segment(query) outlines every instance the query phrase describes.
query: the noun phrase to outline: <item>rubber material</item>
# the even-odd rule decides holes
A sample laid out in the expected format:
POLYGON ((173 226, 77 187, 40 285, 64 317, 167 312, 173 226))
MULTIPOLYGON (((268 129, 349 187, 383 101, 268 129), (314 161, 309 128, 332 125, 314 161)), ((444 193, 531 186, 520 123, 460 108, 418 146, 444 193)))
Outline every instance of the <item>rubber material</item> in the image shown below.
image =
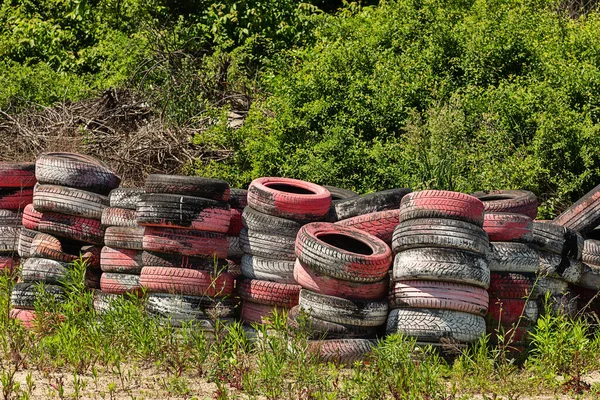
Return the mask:
POLYGON ((478 254, 451 249, 439 248, 415 248, 398 253, 394 259, 393 274, 393 280, 427 280, 451 282, 468 284, 483 288, 488 288, 490 284, 490 272, 486 258, 478 254))
POLYGON ((247 254, 242 256, 240 266, 241 275, 246 278, 288 284, 295 284, 296 282, 294 278, 294 261, 283 261, 253 256, 247 254))
POLYGON ((392 247, 395 253, 414 248, 433 247, 451 248, 459 250, 474 252, 485 256, 489 251, 489 243, 487 235, 481 227, 463 221, 435 218, 425 218, 406 221, 402 223, 395 229, 393 237, 392 247))
POLYGON ((298 300, 301 286, 295 285, 249 279, 250 280, 242 280, 237 282, 236 290, 238 295, 244 300, 250 301, 254 303, 290 308, 298 304, 298 300))
POLYGON ((548 313, 552 315, 564 315, 568 317, 574 317, 577 313, 577 299, 572 296, 568 293, 561 295, 554 295, 550 296, 548 303, 549 307, 545 307, 543 300, 540 300, 540 307, 543 311, 543 313, 548 313))
POLYGON ((266 305, 252 302, 245 300, 247 301, 242 301, 240 315, 240 320, 247 324, 263 324, 272 317, 272 313, 276 310, 280 312, 285 310, 285 308, 270 305, 266 305))
POLYGON ((540 264, 540 257, 537 251, 526 244, 513 242, 496 242, 490 244, 491 250, 488 258, 490 271, 495 272, 535 273, 538 271, 540 264))
MULTIPOLYGON (((39 292, 37 290, 39 283, 22 282, 24 283, 17 283, 13 288, 11 296, 11 304, 14 308, 34 310, 35 300, 39 292)), ((64 290, 62 287, 55 285, 44 285, 46 295, 58 302, 62 300, 64 294, 64 290)))
POLYGON ((141 295, 142 292, 140 284, 140 276, 136 275, 119 273, 103 273, 100 280, 100 287, 103 292, 111 294, 116 294, 120 295, 128 293, 137 295, 141 295))
POLYGON ((558 295, 563 294, 568 292, 569 287, 568 283, 562 280, 549 277, 540 277, 534 282, 533 291, 534 296, 543 299, 546 293, 550 293, 553 295, 558 295))
POLYGON ((48 234, 42 233, 36 234, 31 243, 30 252, 30 257, 46 258, 67 263, 71 263, 80 259, 86 262, 89 268, 95 268, 100 266, 100 255, 101 251, 100 247, 87 245, 81 242, 64 239, 60 239, 48 234))
POLYGON ((378 331, 378 327, 368 327, 339 324, 316 318, 301 310, 299 306, 295 306, 288 312, 287 321, 289 327, 296 331, 306 333, 309 339, 337 339, 360 338, 373 338, 378 331))
POLYGON ((392 239, 394 230, 399 223, 399 218, 400 210, 390 210, 386 211, 383 211, 361 215, 359 216, 336 222, 337 225, 358 229, 374 236, 382 240, 389 246, 391 246, 392 239))
POLYGON ((104 237, 104 241, 106 246, 117 248, 121 248, 135 250, 142 250, 145 237, 145 232, 149 229, 144 227, 130 228, 132 227, 117 227, 111 226, 106 229, 104 237))
POLYGON ((33 197, 33 190, 28 188, 23 189, 17 188, 13 188, 3 189, 0 183, 0 209, 11 210, 16 211, 24 209, 26 205, 32 203, 33 197))
POLYGON ((177 194, 180 195, 198 197, 221 201, 228 201, 230 197, 230 188, 228 183, 222 180, 199 177, 171 175, 152 174, 147 177, 145 184, 145 192, 150 193, 177 194))
POLYGON ((600 267, 592 265, 584 265, 582 275, 580 279, 577 283, 578 286, 597 292, 600 291, 600 267))
POLYGON ((107 273, 140 274, 143 267, 143 261, 142 252, 138 250, 122 249, 105 246, 102 248, 100 265, 103 272, 107 273))
POLYGON ((600 185, 598 185, 555 218, 554 223, 574 230, 582 234, 590 232, 600 224, 600 185))
POLYGON ((365 283, 351 282, 333 278, 317 272, 302 264, 301 260, 296 260, 294 267, 293 274, 296 282, 305 289, 324 295, 340 297, 351 300, 369 300, 373 301, 382 300, 387 296, 389 285, 389 279, 387 276, 383 279, 375 282, 365 283))
POLYGON ((570 283, 577 283, 581 278, 584 266, 582 262, 561 257, 555 254, 546 252, 540 252, 540 263, 539 274, 542 276, 547 276, 560 279, 570 283))
POLYGON ((33 329, 36 324, 36 314, 34 310, 16 309, 11 309, 9 313, 9 318, 15 319, 19 321, 26 329, 33 329))
POLYGON ((507 326, 511 326, 517 324, 524 327, 533 325, 536 323, 539 313, 537 302, 533 300, 515 299, 494 299, 490 301, 488 314, 488 318, 493 327, 498 325, 507 326))
POLYGON ((243 229, 242 215, 243 209, 238 209, 232 208, 230 212, 231 212, 229 228, 226 234, 231 237, 234 236, 239 236, 241 229, 243 229))
POLYGON ((250 207, 246 207, 242 214, 242 225, 250 231, 271 234, 276 234, 282 236, 288 236, 295 239, 299 230, 303 224, 293 220, 278 217, 270 215, 257 211, 250 207))
POLYGON ((412 190, 404 188, 397 188, 368 194, 343 200, 338 200, 333 204, 332 211, 328 216, 328 221, 334 222, 366 214, 387 210, 398 209, 402 198, 412 190))
POLYGON ((67 263, 48 259, 38 258, 30 258, 25 260, 22 266, 21 275, 21 280, 24 282, 44 282, 57 285, 61 284, 68 277, 69 264, 67 263))
POLYGON ((10 226, 0 226, 0 254, 10 254, 17 255, 18 251, 18 246, 21 228, 17 228, 10 226))
POLYGON ((241 246, 240 239, 239 237, 235 236, 228 238, 229 244, 227 259, 240 259, 244 254, 244 252, 241 246))
POLYGON ((532 281, 528 278, 522 275, 514 273, 492 273, 490 286, 488 290, 490 301, 494 301, 501 298, 506 299, 523 299, 532 294, 532 281))
POLYGON ((220 258, 226 258, 227 256, 229 245, 227 236, 220 233, 169 228, 163 228, 147 227, 144 234, 143 243, 143 249, 147 251, 151 251, 163 253, 174 253, 189 256, 206 256, 220 258))
POLYGON ((216 276, 206 271, 177 268, 151 267, 145 267, 142 269, 140 282, 143 287, 147 288, 149 292, 153 292, 177 294, 196 296, 221 297, 231 295, 234 285, 232 276, 227 273, 221 273, 216 276))
POLYGON ((551 223, 543 223, 534 221, 533 226, 533 243, 538 246, 540 250, 546 251, 560 255, 564 258, 569 258, 577 260, 581 260, 584 243, 583 237, 571 229, 551 223))
POLYGON ((205 328, 209 326, 214 328, 214 321, 218 319, 228 322, 235 316, 235 308, 229 299, 223 299, 192 296, 186 296, 158 293, 150 293, 147 298, 146 305, 146 310, 148 314, 164 318, 169 318, 172 325, 176 327, 180 327, 185 323, 197 323, 200 327, 205 328))
POLYGON ((61 186, 37 184, 33 196, 33 204, 36 210, 42 212, 50 212, 64 214, 86 218, 100 220, 104 209, 109 205, 108 197, 95 193, 61 186))
POLYGON ((359 195, 355 192, 351 190, 346 189, 332 186, 324 185, 322 186, 325 188, 331 193, 332 201, 349 199, 350 198, 358 197, 359 195))
MULTIPOLYGON (((92 244, 101 245, 104 243, 104 232, 101 227, 100 221, 93 219, 73 216, 51 212, 43 212, 40 220, 37 226, 38 231, 69 239, 81 241, 92 244)), ((24 215, 28 213, 26 211, 24 215)))
POLYGON ((582 260, 584 263, 600 267, 600 241, 598 240, 588 239, 584 241, 584 247, 582 253, 582 260))
POLYGON ((117 188, 111 191, 109 195, 109 203, 110 207, 117 208, 127 209, 131 210, 135 210, 137 204, 141 199, 141 195, 145 193, 145 190, 142 188, 122 188, 117 188))
POLYGON ((474 224, 479 226, 483 226, 483 215, 484 205, 480 200, 472 196, 462 193, 449 191, 433 190, 425 190, 423 191, 410 193, 402 198, 400 206, 400 222, 414 219, 429 218, 444 218, 460 220, 474 224))
POLYGON ((222 271, 227 265, 227 261, 220 259, 215 259, 208 257, 191 257, 178 254, 173 254, 163 253, 144 251, 142 254, 142 262, 144 266, 193 269, 218 272, 222 271))
POLYGON ((32 242, 35 237, 39 232, 26 228, 22 228, 20 232, 18 244, 18 252, 19 256, 23 258, 27 258, 32 256, 31 251, 32 242))
POLYGON ((32 230, 37 230, 43 214, 39 212, 34 209, 33 204, 28 204, 23 211, 23 218, 22 223, 25 228, 32 230))
POLYGON ((491 242, 508 242, 515 241, 527 243, 533 241, 533 222, 531 218, 523 214, 505 213, 485 213, 483 227, 487 234, 491 242))
POLYGON ((14 188, 19 188, 32 187, 36 184, 35 173, 35 163, 12 163, 0 162, 0 187, 7 188, 11 187, 14 188))
POLYGON ((6 256, 0 256, 0 271, 8 272, 12 272, 13 271, 18 267, 20 263, 20 258, 18 257, 6 256))
POLYGON ((477 341, 486 331, 486 325, 484 317, 462 312, 447 310, 423 309, 404 309, 399 308, 391 310, 388 318, 386 332, 390 334, 398 332, 411 337, 415 337, 418 341, 427 342, 439 342, 442 340, 456 341, 460 343, 471 343, 477 341))
POLYGON ((135 228, 139 227, 137 220, 136 214, 135 210, 126 209, 120 208, 108 207, 103 210, 101 218, 101 224, 104 228, 112 226, 125 227, 135 228))
POLYGON ((0 209, 0 226, 8 226, 17 227, 22 224, 22 212, 11 210, 0 209))
POLYGON ((387 275, 392 261, 392 255, 388 246, 381 240, 369 234, 353 228, 344 227, 330 223, 312 223, 302 227, 298 234, 296 241, 296 254, 299 260, 305 265, 318 272, 336 278, 353 282, 374 282, 379 281, 387 275))
POLYGON ((295 248, 295 238, 288 236, 282 236, 275 234, 268 234, 249 230, 245 228, 240 232, 239 240, 241 248, 245 254, 264 258, 268 258, 280 260, 292 261, 296 259, 295 248))
POLYGON ((228 202, 232 209, 241 209, 245 208, 248 204, 247 198, 248 196, 248 192, 246 189, 230 188, 230 196, 228 202))
POLYGON ((50 184, 70 187, 89 191, 101 194, 107 194, 113 189, 117 188, 122 179, 101 162, 94 158, 84 155, 69 153, 43 153, 36 159, 36 177, 39 183, 44 184, 50 184))
POLYGON ((484 204, 484 208, 485 212, 503 212, 519 214, 523 214, 533 219, 535 219, 537 215, 537 210, 538 204, 536 196, 531 192, 523 190, 492 190, 490 191, 482 191, 471 193, 471 195, 480 199, 484 204))
POLYGON ((375 346, 377 341, 366 339, 332 339, 334 340, 316 341, 308 341, 308 351, 317 355, 320 361, 325 362, 336 362, 342 364, 350 364, 365 359, 375 346))

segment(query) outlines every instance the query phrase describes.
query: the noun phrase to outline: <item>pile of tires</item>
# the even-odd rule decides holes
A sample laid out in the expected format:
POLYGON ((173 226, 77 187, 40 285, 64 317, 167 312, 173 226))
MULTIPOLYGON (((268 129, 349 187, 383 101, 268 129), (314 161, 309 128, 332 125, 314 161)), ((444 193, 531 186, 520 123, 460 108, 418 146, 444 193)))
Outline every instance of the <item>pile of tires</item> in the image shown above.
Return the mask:
POLYGON ((120 185, 120 177, 101 162, 89 156, 71 153, 43 153, 36 159, 35 172, 37 183, 33 189, 32 203, 25 207, 22 220, 23 226, 19 237, 18 250, 22 263, 20 282, 14 287, 11 298, 11 317, 21 320, 26 326, 30 326, 35 318, 34 307, 37 283, 45 283, 45 291, 56 300, 60 299, 64 292, 62 283, 68 275, 73 263, 81 258, 87 265, 85 280, 87 287, 91 289, 98 288, 100 279, 100 251, 104 241, 104 232, 101 225, 102 212, 109 204, 107 193, 120 185))
POLYGON ((425 190, 406 195, 401 201, 398 225, 393 234, 392 248, 395 255, 389 299, 390 310, 386 330, 388 334, 399 333, 415 338, 417 342, 436 346, 453 345, 460 346, 477 341, 486 331, 485 317, 488 307, 488 289, 490 278, 487 257, 489 250, 488 236, 482 228, 484 204, 474 196, 448 191, 425 190))
POLYGON ((143 267, 140 276, 140 284, 148 292, 146 310, 149 315, 170 321, 171 326, 193 325, 207 333, 213 332, 218 324, 233 321, 234 309, 231 299, 234 287, 234 277, 227 272, 229 245, 228 234, 231 220, 230 191, 228 183, 221 180, 198 177, 153 174, 148 176, 144 186, 145 192, 135 206, 137 223, 144 228, 141 243, 143 267))
POLYGON ((140 188, 116 188, 109 193, 109 206, 103 210, 101 221, 102 226, 105 230, 104 245, 102 249, 100 263, 102 273, 100 281, 100 291, 95 293, 94 304, 97 312, 102 313, 112 299, 129 293, 133 295, 141 295, 140 276, 143 265, 142 245, 144 228, 137 224, 136 213, 136 207, 145 191, 140 188))
POLYGON ((600 317, 600 240, 588 238, 585 238, 582 255, 583 269, 582 276, 577 285, 572 287, 571 291, 576 297, 578 310, 582 310, 586 312, 595 314, 596 317, 600 317))
POLYGON ((487 318, 487 330, 490 335, 491 341, 497 344, 500 341, 509 348, 520 349, 526 344, 527 334, 536 321, 539 314, 536 298, 539 291, 532 292, 533 283, 540 268, 540 259, 537 248, 533 244, 533 219, 537 214, 537 199, 533 193, 520 190, 498 190, 489 192, 477 192, 472 194, 484 202, 484 222, 483 227, 489 237, 491 251, 488 258, 491 275, 489 292, 490 303, 487 318))
POLYGON ((22 212, 25 206, 32 202, 33 188, 36 182, 35 175, 35 167, 34 163, 0 163, 0 270, 11 272, 19 265, 19 259, 17 250, 20 233, 22 226, 22 212))
POLYGON ((242 214, 245 208, 248 204, 247 197, 248 191, 244 189, 231 188, 230 191, 230 197, 228 201, 231 208, 231 215, 230 224, 228 232, 229 240, 229 247, 227 260, 229 265, 228 270, 234 277, 238 277, 241 273, 240 265, 243 254, 239 237, 241 230, 244 228, 242 218, 242 214))
POLYGON ((345 227, 330 223, 311 223, 302 227, 298 233, 295 249, 297 257, 294 268, 294 277, 300 288, 299 305, 292 308, 288 315, 288 326, 305 332, 309 339, 309 350, 314 352, 324 361, 336 361, 348 363, 361 359, 372 348, 375 338, 382 333, 388 313, 387 294, 389 286, 389 271, 392 260, 391 250, 383 241, 374 236, 354 228, 345 227))
POLYGON ((286 311, 298 304, 300 289, 294 279, 294 263, 296 259, 295 247, 296 237, 301 227, 308 222, 323 220, 331 208, 331 193, 323 187, 315 184, 295 179, 272 177, 264 177, 253 180, 248 189, 248 205, 244 210, 242 216, 243 228, 240 233, 240 243, 243 254, 241 261, 241 274, 238 280, 237 293, 241 300, 241 309, 240 318, 245 325, 260 324, 273 315, 274 310, 286 311))

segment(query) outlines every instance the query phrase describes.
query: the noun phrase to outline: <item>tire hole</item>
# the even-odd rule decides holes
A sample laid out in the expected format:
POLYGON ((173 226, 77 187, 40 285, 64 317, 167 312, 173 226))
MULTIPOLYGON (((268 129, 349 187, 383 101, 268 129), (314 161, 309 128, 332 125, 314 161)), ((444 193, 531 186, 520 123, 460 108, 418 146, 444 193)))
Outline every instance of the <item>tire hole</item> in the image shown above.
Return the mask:
POLYGON ((373 254, 373 250, 368 245, 363 242, 346 235, 338 234, 324 234, 320 235, 316 234, 317 238, 322 241, 328 244, 341 249, 351 252, 364 255, 369 255, 373 254))
POLYGON ((484 202, 487 201, 488 201, 509 200, 513 198, 513 196, 496 194, 494 195, 487 195, 479 197, 480 200, 484 202))
POLYGON ((282 183, 268 183, 264 185, 270 188, 276 190, 289 193, 300 194, 308 194, 306 195, 317 194, 313 191, 296 186, 288 184, 282 183))

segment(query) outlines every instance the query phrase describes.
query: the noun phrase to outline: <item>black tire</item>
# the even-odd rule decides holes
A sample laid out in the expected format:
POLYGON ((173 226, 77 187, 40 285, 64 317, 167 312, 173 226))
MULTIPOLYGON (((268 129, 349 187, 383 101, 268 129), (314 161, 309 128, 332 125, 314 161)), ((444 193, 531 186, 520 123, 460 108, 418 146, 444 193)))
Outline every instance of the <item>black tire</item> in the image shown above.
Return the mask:
POLYGON ((308 341, 308 351, 316 354, 321 362, 327 363, 332 362, 340 364, 351 364, 358 361, 364 360, 377 344, 375 340, 365 339, 332 339, 328 340, 308 341))
POLYGON ((146 311, 150 315, 166 319, 170 317, 171 325, 178 327, 191 322, 203 329, 214 329, 214 321, 218 319, 225 323, 232 323, 235 315, 235 308, 230 300, 203 297, 176 295, 161 293, 149 293, 146 304, 146 311))
POLYGON ((75 188, 102 194, 107 194, 112 190, 118 187, 122 179, 113 172, 105 165, 101 162, 91 157, 83 155, 71 153, 43 153, 36 159, 36 178, 40 184, 50 184, 75 188))
POLYGON ((126 209, 135 210, 138 202, 141 200, 141 195, 146 193, 143 188, 118 188, 111 191, 109 195, 109 203, 110 207, 126 209))
POLYGON ((360 196, 355 192, 347 189, 331 186, 323 185, 331 194, 332 201, 344 200, 354 198, 360 196))
POLYGON ((242 209, 246 207, 248 204, 247 198, 248 192, 246 189, 230 188, 230 196, 228 202, 232 208, 242 209))
POLYGON ((94 290, 92 303, 94 309, 99 316, 106 313, 112 309, 113 305, 118 299, 122 298, 122 296, 113 294, 105 293, 100 290, 94 290))
POLYGON ((139 227, 135 210, 125 209, 112 207, 108 207, 103 210, 101 218, 101 225, 106 228, 112 226, 125 227, 129 227, 134 228, 139 227))
POLYGON ((394 232, 392 244, 393 251, 397 253, 408 249, 428 247, 449 248, 477 253, 485 256, 490 252, 487 233, 481 227, 465 222, 456 220, 433 218, 424 218, 406 221, 397 226, 394 232))
POLYGON ((317 318, 301 310, 299 306, 294 306, 288 313, 287 319, 288 323, 288 327, 292 328, 297 333, 303 332, 307 334, 309 339, 338 339, 361 338, 374 338, 378 331, 378 327, 374 326, 360 326, 340 324, 331 322, 317 318))
POLYGON ((490 272, 535 273, 538 271, 540 264, 540 257, 537 251, 526 244, 514 242, 494 242, 490 244, 491 251, 488 257, 490 272))
MULTIPOLYGON (((24 309, 35 309, 35 299, 39 292, 36 290, 39 284, 39 283, 29 282, 25 283, 17 283, 14 287, 11 296, 11 304, 13 308, 24 309)), ((62 287, 55 285, 44 285, 45 292, 50 298, 54 298, 56 302, 62 301, 64 294, 64 290, 62 287)))
POLYGON ((274 234, 270 234, 252 231, 245 228, 240 232, 240 245, 245 254, 266 258, 281 260, 293 261, 296 259, 295 246, 295 238, 274 234))
POLYGON ((394 261, 393 276, 393 281, 410 280, 428 280, 464 283, 487 289, 490 284, 490 272, 486 258, 474 253, 441 248, 418 248, 404 251, 397 254, 394 261))
POLYGON ((7 226, 18 227, 22 225, 22 213, 14 210, 8 210, 0 209, 0 226, 7 226))
POLYGON ((132 228, 128 227, 108 227, 105 232, 104 241, 104 245, 111 247, 138 250, 143 250, 143 240, 145 228, 143 227, 132 228))
POLYGON ((532 290, 532 297, 537 298, 543 298, 547 292, 553 295, 558 295, 563 294, 568 292, 569 288, 568 283, 560 279, 549 277, 539 277, 534 283, 532 290))
POLYGON ((242 250, 239 237, 231 236, 229 238, 229 247, 228 254, 227 258, 231 260, 239 260, 244 254, 243 250, 242 250))
POLYGON ((18 248, 17 248, 19 256, 22 258, 32 257, 32 244, 33 240, 38 233, 37 231, 23 228, 22 227, 19 235, 18 248))
POLYGON ((595 229, 600 223, 600 186, 599 184, 554 219, 554 223, 574 230, 581 234, 585 234, 595 229))
POLYGON ((538 201, 534 193, 524 190, 492 190, 490 191, 482 191, 471 193, 471 195, 480 199, 484 204, 484 208, 485 212, 502 212, 522 214, 526 215, 533 219, 535 219, 537 215, 538 201))
POLYGON ((221 201, 228 201, 230 197, 230 191, 229 184, 223 180, 198 177, 171 175, 151 174, 147 178, 145 185, 145 192, 150 193, 177 194, 216 200, 221 201))
POLYGON ((600 241, 598 240, 588 239, 584 241, 584 245, 582 253, 582 261, 587 264, 596 266, 600 266, 600 241))
POLYGON ((584 265, 582 275, 577 285, 590 290, 596 291, 600 291, 600 268, 592 265, 584 265))
POLYGON ((414 308, 408 309, 394 309, 390 312, 387 323, 386 334, 401 333, 410 337, 415 337, 418 341, 427 342, 439 342, 444 340, 455 341, 461 343, 471 343, 476 341, 486 333, 486 323, 484 317, 458 311, 414 308))
POLYGON ((563 257, 549 252, 540 252, 540 261, 539 274, 542 276, 547 276, 552 278, 561 279, 567 282, 575 284, 581 279, 583 272, 584 266, 582 262, 563 257))
POLYGON ((360 326, 380 326, 384 324, 388 313, 388 306, 387 301, 364 301, 350 300, 337 297, 324 295, 306 290, 301 288, 299 300, 299 305, 300 309, 319 319, 340 324, 360 326))
POLYGON ((20 227, 4 226, 0 226, 0 254, 17 254, 18 250, 18 246, 20 235, 21 229, 20 227))
POLYGON ((143 251, 142 256, 142 262, 144 266, 191 269, 197 270, 212 271, 220 272, 226 269, 228 264, 226 260, 220 259, 215 260, 211 258, 182 256, 184 255, 143 251))
POLYGON ((326 219, 331 222, 335 222, 357 216, 374 212, 395 209, 399 208, 401 199, 407 194, 411 192, 411 189, 402 188, 382 191, 354 197, 344 200, 339 200, 332 204, 332 210, 326 219))
POLYGON ((103 292, 114 294, 124 294, 129 293, 138 295, 142 292, 140 282, 140 274, 112 273, 102 273, 100 280, 100 287, 103 292))
POLYGON ((533 244, 537 245, 542 250, 560 255, 564 258, 570 258, 576 260, 581 260, 584 243, 583 237, 572 229, 551 223, 533 222, 533 244))
POLYGON ((60 285, 68 277, 69 264, 63 262, 41 258, 29 258, 22 263, 21 278, 23 282, 44 282, 49 284, 60 285))
POLYGON ((295 238, 303 224, 299 222, 274 216, 257 211, 250 207, 245 207, 242 216, 242 222, 244 227, 251 231, 265 233, 269 234, 272 233, 283 236, 289 236, 295 238))
POLYGON ((294 269, 294 261, 284 261, 259 257, 248 255, 243 255, 241 259, 240 270, 243 277, 251 279, 263 280, 268 281, 287 284, 296 284, 293 271, 294 269))
POLYGON ((54 212, 64 214, 100 220, 102 215, 102 211, 109 205, 108 197, 95 193, 61 186, 51 185, 41 185, 37 184, 33 196, 33 202, 34 208, 38 211, 54 212))
POLYGON ((577 299, 569 293, 567 293, 560 295, 553 295, 549 296, 547 303, 544 297, 538 300, 540 304, 538 305, 544 314, 559 315, 563 315, 569 317, 574 317, 577 313, 577 299))

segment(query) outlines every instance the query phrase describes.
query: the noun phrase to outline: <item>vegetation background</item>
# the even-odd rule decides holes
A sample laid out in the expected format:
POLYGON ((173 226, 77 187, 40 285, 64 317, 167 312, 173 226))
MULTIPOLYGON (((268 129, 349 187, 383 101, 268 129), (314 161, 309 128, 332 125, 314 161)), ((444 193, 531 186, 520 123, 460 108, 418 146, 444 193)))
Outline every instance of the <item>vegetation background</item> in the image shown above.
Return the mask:
POLYGON ((500 188, 532 190, 541 198, 541 217, 552 217, 600 182, 600 15, 592 1, 524 0, 397 0, 368 2, 273 0, 9 0, 0 5, 0 160, 34 159, 37 152, 67 148, 95 154, 122 173, 129 183, 139 182, 147 172, 161 171, 222 177, 237 186, 247 185, 254 177, 270 175, 288 176, 348 188, 362 193, 394 187, 433 188, 469 191, 500 188))

